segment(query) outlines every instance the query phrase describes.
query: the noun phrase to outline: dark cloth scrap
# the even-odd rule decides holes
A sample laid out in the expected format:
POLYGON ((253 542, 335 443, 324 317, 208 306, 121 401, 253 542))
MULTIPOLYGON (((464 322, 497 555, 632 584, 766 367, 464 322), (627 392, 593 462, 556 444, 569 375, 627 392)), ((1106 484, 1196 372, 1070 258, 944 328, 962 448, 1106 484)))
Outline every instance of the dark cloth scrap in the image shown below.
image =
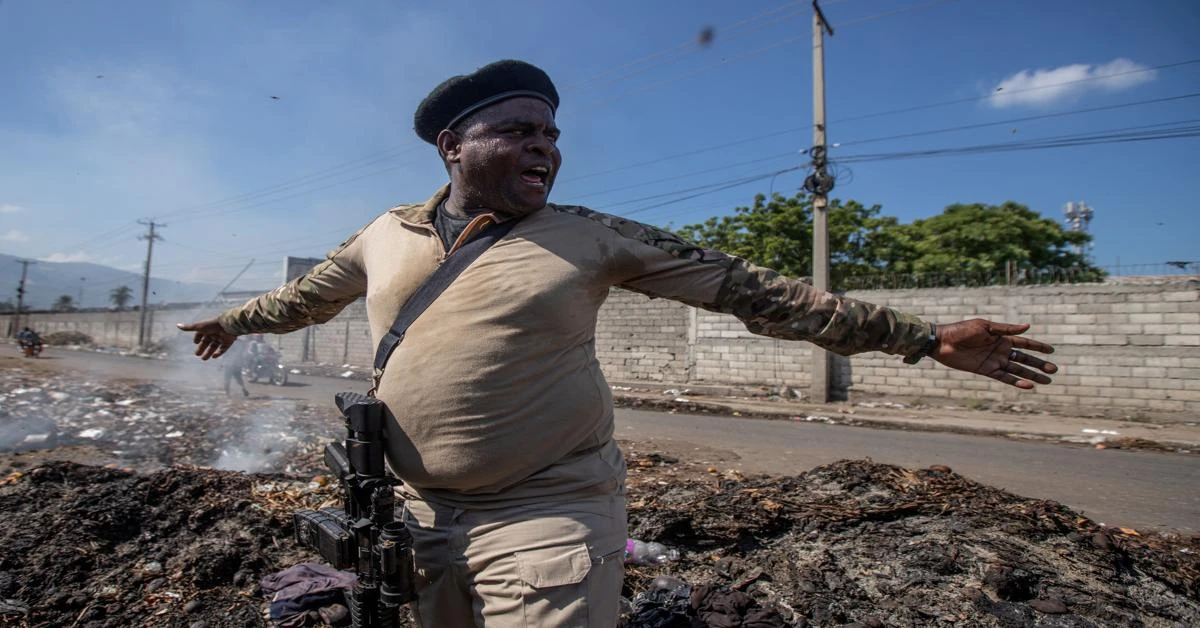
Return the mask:
POLYGON ((760 607, 754 599, 742 592, 711 585, 702 585, 694 590, 691 595, 691 605, 704 626, 715 628, 786 628, 787 624, 777 611, 760 607))
POLYGON ((297 628, 305 625, 309 611, 317 611, 323 607, 346 603, 345 593, 353 588, 356 582, 356 575, 350 572, 336 570, 328 566, 312 563, 301 563, 275 573, 264 576, 260 583, 264 595, 269 602, 270 616, 274 624, 282 628, 297 628))

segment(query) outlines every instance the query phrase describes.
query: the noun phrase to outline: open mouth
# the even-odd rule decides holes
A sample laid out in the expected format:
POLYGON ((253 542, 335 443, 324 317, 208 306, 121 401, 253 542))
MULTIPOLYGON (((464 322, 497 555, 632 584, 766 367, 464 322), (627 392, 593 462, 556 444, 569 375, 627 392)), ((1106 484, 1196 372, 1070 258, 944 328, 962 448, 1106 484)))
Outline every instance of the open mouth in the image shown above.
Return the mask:
POLYGON ((535 166, 521 172, 521 177, 522 181, 528 184, 540 187, 545 187, 550 173, 548 168, 544 166, 535 166))

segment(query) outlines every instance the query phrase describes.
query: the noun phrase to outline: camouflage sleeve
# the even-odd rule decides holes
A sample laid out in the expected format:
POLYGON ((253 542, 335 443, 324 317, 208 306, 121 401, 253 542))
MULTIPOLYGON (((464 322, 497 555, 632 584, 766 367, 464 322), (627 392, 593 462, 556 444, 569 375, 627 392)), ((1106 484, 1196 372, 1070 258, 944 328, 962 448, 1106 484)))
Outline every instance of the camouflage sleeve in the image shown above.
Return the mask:
POLYGON ((361 237, 365 227, 328 254, 327 259, 302 276, 275 289, 228 310, 218 317, 218 321, 228 333, 239 335, 258 333, 284 333, 301 329, 307 326, 326 322, 366 292, 367 282, 362 260, 361 237))
POLYGON ((922 349, 931 328, 928 323, 911 314, 818 290, 809 284, 754 265, 742 259, 696 246, 671 233, 643 224, 578 208, 576 212, 608 227, 618 234, 617 285, 653 297, 669 298, 711 311, 731 314, 739 318, 751 333, 789 340, 806 340, 841 356, 876 350, 897 355, 911 355, 922 349))

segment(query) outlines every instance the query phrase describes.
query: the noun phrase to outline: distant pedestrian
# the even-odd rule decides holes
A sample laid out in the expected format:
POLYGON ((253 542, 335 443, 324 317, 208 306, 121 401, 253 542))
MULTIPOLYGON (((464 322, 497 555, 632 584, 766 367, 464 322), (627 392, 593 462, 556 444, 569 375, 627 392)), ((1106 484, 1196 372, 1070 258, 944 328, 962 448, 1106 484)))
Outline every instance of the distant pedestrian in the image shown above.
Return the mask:
POLYGON ((245 386, 242 374, 242 370, 246 365, 248 355, 246 344, 235 342, 222 357, 223 367, 223 386, 225 394, 229 396, 231 380, 236 382, 241 389, 244 397, 248 397, 250 393, 245 386))

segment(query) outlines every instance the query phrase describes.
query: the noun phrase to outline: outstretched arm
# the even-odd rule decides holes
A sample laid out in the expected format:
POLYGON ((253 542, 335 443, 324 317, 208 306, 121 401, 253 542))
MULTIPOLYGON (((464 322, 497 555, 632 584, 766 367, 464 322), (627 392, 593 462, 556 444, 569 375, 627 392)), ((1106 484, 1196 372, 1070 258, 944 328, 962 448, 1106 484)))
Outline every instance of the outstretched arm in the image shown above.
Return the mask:
POLYGON ((326 260, 301 277, 225 312, 216 318, 176 326, 183 331, 194 332, 195 354, 203 360, 220 357, 227 351, 239 335, 258 333, 284 333, 328 321, 367 290, 366 275, 363 265, 361 230, 332 252, 326 260))
POLYGON ((1048 384, 1058 367, 1027 352, 1053 353, 1051 345, 1020 336, 1030 327, 975 319, 937 327, 915 315, 815 289, 811 285, 717 251, 702 249, 655 227, 580 209, 574 210, 620 234, 614 241, 623 250, 615 284, 652 296, 667 298, 738 317, 752 333, 790 340, 806 340, 842 356, 873 351, 908 357, 910 361, 926 352, 939 363, 955 369, 982 375, 1022 389, 1033 389, 1035 384, 1048 384), (929 337, 936 333, 937 342, 929 346, 929 337))

